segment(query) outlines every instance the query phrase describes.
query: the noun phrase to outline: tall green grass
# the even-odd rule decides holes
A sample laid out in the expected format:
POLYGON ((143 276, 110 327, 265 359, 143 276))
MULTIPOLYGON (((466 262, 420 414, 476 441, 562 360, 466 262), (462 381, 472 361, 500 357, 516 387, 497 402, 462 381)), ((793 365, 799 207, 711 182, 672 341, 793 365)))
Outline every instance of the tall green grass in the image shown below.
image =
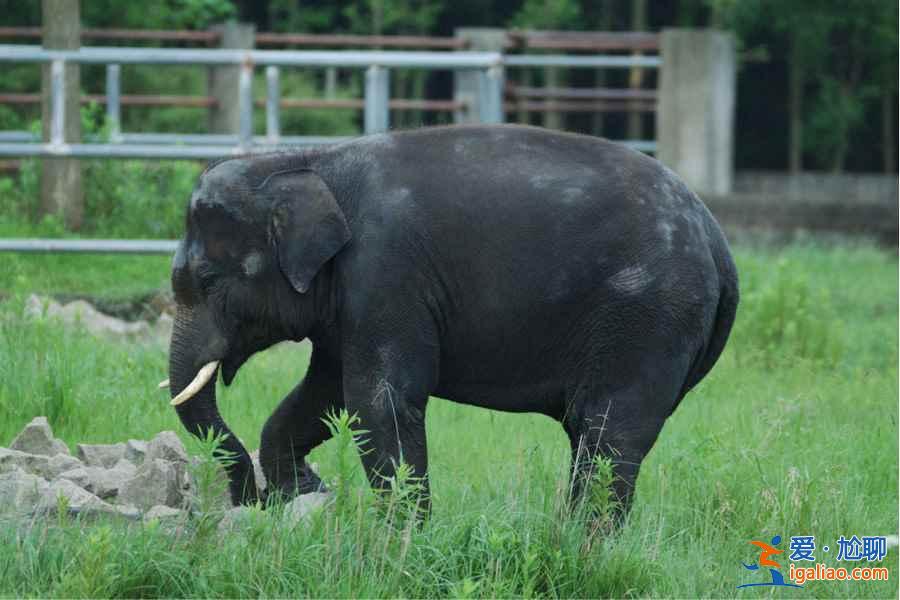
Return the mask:
MULTIPOLYGON (((372 500, 348 436, 340 436, 312 452, 323 479, 344 494, 343 506, 325 510, 291 530, 271 514, 261 513, 227 536, 199 535, 191 524, 175 536, 164 527, 54 522, 0 529, 0 596, 235 596, 659 597, 719 597, 771 595, 735 586, 755 580, 739 563, 755 561, 758 552, 749 541, 794 535, 815 535, 818 543, 832 545, 839 536, 898 533, 898 315, 896 258, 867 246, 824 247, 808 244, 776 250, 736 252, 744 295, 732 339, 718 365, 669 420, 641 470, 633 510, 623 527, 612 536, 597 535, 589 521, 564 509, 569 450, 560 425, 541 416, 504 414, 433 399, 427 415, 433 506, 431 518, 418 528, 390 518, 372 500)), ((101 342, 50 322, 19 319, 23 296, 16 287, 0 312, 0 442, 4 445, 34 415, 47 414, 57 434, 68 442, 112 442, 182 427, 155 385, 166 373, 166 348, 101 342)), ((281 345, 250 360, 230 387, 218 390, 225 418, 252 450, 267 415, 302 376, 308 362, 308 345, 281 345)), ((779 597, 897 597, 897 548, 884 561, 894 579, 887 582, 813 582, 777 593, 779 597)), ((816 558, 836 567, 833 553, 816 558)))

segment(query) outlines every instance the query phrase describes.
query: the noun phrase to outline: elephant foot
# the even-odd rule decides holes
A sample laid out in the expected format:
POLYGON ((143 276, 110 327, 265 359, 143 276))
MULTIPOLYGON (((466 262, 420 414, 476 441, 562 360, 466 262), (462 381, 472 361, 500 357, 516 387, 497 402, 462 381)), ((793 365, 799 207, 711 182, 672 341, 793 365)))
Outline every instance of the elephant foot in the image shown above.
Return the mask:
POLYGON ((282 500, 286 502, 298 496, 316 492, 328 492, 328 489, 316 473, 308 464, 304 462, 302 467, 297 470, 295 477, 278 482, 269 481, 267 489, 268 495, 271 497, 278 496, 282 500))

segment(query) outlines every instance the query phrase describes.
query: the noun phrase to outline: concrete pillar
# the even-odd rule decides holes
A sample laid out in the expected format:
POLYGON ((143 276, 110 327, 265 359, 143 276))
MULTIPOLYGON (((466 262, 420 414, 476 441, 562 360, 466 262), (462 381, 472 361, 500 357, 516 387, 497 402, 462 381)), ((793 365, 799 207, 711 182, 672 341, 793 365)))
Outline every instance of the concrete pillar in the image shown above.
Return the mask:
POLYGON ((723 195, 730 193, 732 187, 736 66, 734 38, 729 34, 713 30, 667 29, 662 32, 661 47, 662 66, 660 77, 657 122, 658 159, 680 175, 689 186, 700 194, 723 195))
MULTIPOLYGON (((239 134, 241 126, 239 99, 241 66, 236 65, 211 66, 208 72, 208 95, 216 99, 219 104, 209 109, 209 132, 220 134, 239 134)), ((231 49, 253 49, 255 41, 255 25, 242 23, 230 22, 214 26, 210 29, 220 34, 220 47, 231 49)))
MULTIPOLYGON (((485 102, 480 101, 479 95, 490 91, 480 89, 484 83, 490 84, 495 82, 480 75, 478 70, 455 70, 454 75, 454 101, 467 102, 467 109, 454 111, 454 123, 464 123, 479 122, 479 107, 486 106, 485 102)), ((494 52, 503 52, 507 36, 506 30, 497 28, 455 28, 454 33, 455 37, 469 41, 466 51, 494 52)), ((502 83, 503 75, 501 69, 500 76, 500 90, 504 89, 502 83)))
MULTIPOLYGON (((67 229, 77 230, 81 227, 83 219, 84 200, 80 161, 73 158, 42 158, 40 215, 61 214, 67 229)), ((42 45, 48 49, 77 49, 80 45, 80 3, 76 0, 42 0, 42 45)), ((77 64, 68 63, 65 67, 64 78, 65 97, 63 138, 66 143, 79 143, 81 135, 80 106, 80 70, 77 64)), ((45 144, 51 141, 50 63, 42 66, 42 137, 45 144)))

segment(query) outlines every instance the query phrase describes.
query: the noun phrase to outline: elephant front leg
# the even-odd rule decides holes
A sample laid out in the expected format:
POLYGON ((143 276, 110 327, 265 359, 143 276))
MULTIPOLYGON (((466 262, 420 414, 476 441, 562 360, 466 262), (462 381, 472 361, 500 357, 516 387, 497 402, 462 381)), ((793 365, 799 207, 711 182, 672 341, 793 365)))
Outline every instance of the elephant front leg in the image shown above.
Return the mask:
POLYGON ((260 460, 267 482, 267 490, 270 494, 279 492, 289 498, 302 494, 323 490, 324 486, 319 478, 306 462, 306 458, 310 451, 330 437, 330 432, 322 420, 330 410, 337 411, 343 404, 340 365, 320 355, 314 351, 307 374, 301 383, 287 395, 266 422, 262 432, 260 448, 260 460))
POLYGON ((390 356, 397 360, 389 362, 357 363, 352 368, 345 360, 344 394, 346 409, 359 418, 359 428, 365 430, 360 455, 368 480, 376 492, 389 490, 402 463, 412 468, 412 482, 418 486, 417 501, 419 511, 424 517, 430 509, 430 500, 425 422, 425 413, 431 381, 431 373, 425 352, 384 351, 383 347, 379 357, 390 356))

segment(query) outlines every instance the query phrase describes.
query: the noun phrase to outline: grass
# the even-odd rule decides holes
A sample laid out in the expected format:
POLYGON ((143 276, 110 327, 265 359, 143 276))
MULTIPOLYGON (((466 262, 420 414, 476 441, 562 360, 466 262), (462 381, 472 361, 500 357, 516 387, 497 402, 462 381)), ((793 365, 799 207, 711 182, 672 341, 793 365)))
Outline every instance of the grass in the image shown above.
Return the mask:
MULTIPOLYGON (((540 416, 505 414, 434 400, 427 415, 434 513, 419 530, 389 519, 369 502, 363 476, 348 439, 330 441, 312 453, 323 477, 352 499, 339 511, 327 511, 291 531, 267 514, 256 515, 248 526, 220 539, 195 529, 174 537, 163 528, 55 521, 29 530, 0 529, 0 596, 277 596, 622 597, 771 596, 770 591, 736 590, 736 585, 765 578, 741 568, 759 555, 749 541, 808 534, 833 547, 838 536, 898 534, 898 299, 896 258, 868 246, 824 247, 809 243, 778 249, 737 249, 744 298, 733 338, 719 364, 669 420, 641 471, 634 508, 625 526, 613 536, 598 536, 583 519, 564 514, 561 501, 567 479, 568 445, 559 425, 540 416)), ((157 287, 167 277, 167 259, 61 257, 16 257, 0 275, 0 288, 10 296, 0 311, 0 444, 6 444, 31 416, 48 415, 56 433, 70 444, 146 438, 163 429, 183 431, 155 384, 166 375, 165 348, 102 342, 50 322, 25 322, 18 318, 27 291, 90 293, 119 297, 157 287)), ((229 388, 220 389, 220 407, 237 434, 255 449, 262 423, 283 395, 302 377, 309 357, 306 345, 282 345, 253 358, 229 388)), ((802 588, 774 592, 778 597, 897 597, 897 582, 809 582, 802 588)), ((897 578, 897 548, 893 548, 884 563, 897 578)), ((816 557, 828 566, 838 566, 833 553, 816 557)))

